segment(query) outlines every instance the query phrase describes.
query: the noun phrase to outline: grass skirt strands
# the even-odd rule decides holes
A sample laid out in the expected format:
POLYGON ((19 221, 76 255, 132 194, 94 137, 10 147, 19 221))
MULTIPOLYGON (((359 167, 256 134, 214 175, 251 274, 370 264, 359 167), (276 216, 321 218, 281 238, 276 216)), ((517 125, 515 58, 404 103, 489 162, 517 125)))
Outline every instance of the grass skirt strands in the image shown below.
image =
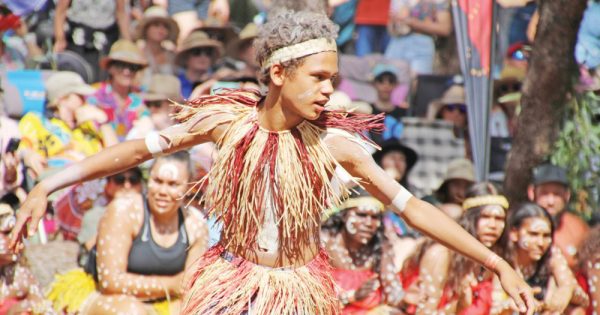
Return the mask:
MULTIPOLYGON (((258 125, 256 108, 261 98, 257 92, 245 90, 229 90, 222 94, 202 97, 185 105, 181 105, 182 110, 176 117, 187 128, 188 134, 204 133, 222 121, 207 125, 202 123, 217 116, 225 114, 230 125, 218 143, 219 155, 209 174, 197 184, 206 187, 202 202, 209 208, 209 214, 223 222, 223 239, 227 240, 225 247, 237 253, 255 244, 265 224, 266 204, 272 205, 273 217, 277 220, 280 258, 297 259, 302 249, 314 244, 319 229, 321 217, 327 208, 339 205, 349 192, 344 186, 339 196, 329 180, 338 164, 329 151, 323 139, 325 133, 332 132, 360 143, 368 140, 364 135, 369 131, 383 129, 383 116, 365 115, 342 112, 324 111, 317 120, 303 122, 292 130, 275 132, 263 129, 258 125)), ((176 138, 170 139, 171 143, 176 142, 176 138)))
MULTIPOLYGON (((51 301, 54 310, 60 314, 64 313, 71 314, 85 314, 89 310, 89 306, 93 303, 94 299, 100 295, 97 289, 97 285, 92 276, 79 267, 63 274, 56 275, 53 283, 51 284, 46 296, 49 301, 51 301)), ((170 304, 168 300, 161 300, 147 304, 148 314, 159 315, 170 315, 170 304)))
POLYGON ((240 257, 233 257, 220 245, 216 245, 207 251, 195 267, 191 280, 187 285, 182 314, 199 314, 206 315, 229 314, 261 314, 296 315, 331 315, 340 314, 340 304, 337 298, 334 281, 332 277, 327 255, 322 248, 319 253, 314 259, 305 266, 293 268, 271 268, 255 264, 240 257))

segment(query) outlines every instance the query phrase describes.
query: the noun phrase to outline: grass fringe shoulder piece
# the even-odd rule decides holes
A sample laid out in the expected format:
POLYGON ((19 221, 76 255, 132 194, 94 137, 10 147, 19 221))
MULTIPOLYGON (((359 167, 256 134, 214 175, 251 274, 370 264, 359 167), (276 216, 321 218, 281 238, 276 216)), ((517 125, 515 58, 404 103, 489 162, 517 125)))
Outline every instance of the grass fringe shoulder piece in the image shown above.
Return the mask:
MULTIPOLYGON (((188 133, 206 132, 206 125, 200 131, 193 129, 205 120, 218 115, 229 115, 227 121, 230 125, 218 143, 219 155, 209 173, 196 184, 206 188, 202 198, 211 215, 223 222, 224 246, 235 252, 254 246, 265 222, 266 208, 270 208, 277 223, 280 258, 295 259, 302 249, 314 242, 313 236, 317 235, 322 213, 329 207, 338 206, 349 191, 343 187, 341 195, 336 193, 330 179, 338 165, 323 141, 323 134, 332 129, 340 129, 344 131, 335 134, 351 136, 353 141, 371 141, 364 135, 370 130, 381 131, 383 127, 383 115, 369 115, 325 110, 317 120, 303 122, 289 131, 274 132, 263 129, 258 125, 256 109, 262 98, 257 91, 243 90, 228 90, 221 94, 201 97, 182 106, 182 111, 175 117, 183 124, 189 124, 188 133)), ((208 124, 210 129, 215 124, 208 124)))

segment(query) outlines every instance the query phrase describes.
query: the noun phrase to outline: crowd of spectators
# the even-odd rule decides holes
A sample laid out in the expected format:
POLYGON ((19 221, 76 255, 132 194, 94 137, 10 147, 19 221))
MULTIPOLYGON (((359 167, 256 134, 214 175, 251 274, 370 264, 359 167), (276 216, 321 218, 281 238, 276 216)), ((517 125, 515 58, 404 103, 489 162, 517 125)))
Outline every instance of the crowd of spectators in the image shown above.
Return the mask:
MULTIPOLYGON (((34 255, 12 255, 6 245, 16 210, 34 184, 47 175, 121 141, 139 138, 177 123, 171 117, 179 109, 172 105, 230 88, 261 89, 253 43, 271 8, 301 8, 303 1, 269 0, 6 0, 0 6, 0 314, 63 312, 57 289, 39 273, 68 274, 78 265, 93 274, 100 298, 96 307, 128 313, 176 312, 178 304, 143 303, 161 301, 180 295, 174 281, 180 281, 186 263, 218 240, 219 228, 214 219, 199 215, 202 210, 191 195, 183 202, 176 198, 186 192, 178 174, 189 172, 190 182, 198 179, 209 171, 216 153, 214 144, 203 144, 189 150, 189 155, 156 160, 119 174, 68 188, 51 196, 49 211, 29 244, 78 243, 72 266, 56 266, 27 258, 34 255), (129 250, 144 251, 143 240, 149 221, 160 207, 176 209, 171 226, 181 217, 186 229, 152 232, 150 237, 159 248, 176 248, 183 233, 186 246, 193 248, 162 271, 142 266, 144 261, 129 255, 129 250), (165 200, 139 197, 160 185, 170 186, 165 200), (110 295, 123 289, 133 300, 111 300, 110 295), (164 282, 169 289, 165 293, 151 286, 164 282), (130 199, 131 205, 123 203, 123 195, 130 199), (192 210, 179 211, 187 203, 192 210)), ((368 136, 383 149, 372 154, 376 162, 404 187, 440 208, 483 243, 504 258, 535 288, 545 314, 597 314, 600 310, 598 227, 591 226, 568 209, 572 196, 565 170, 547 163, 536 168, 527 193, 531 203, 508 205, 497 186, 502 181, 506 155, 518 126, 521 84, 525 78, 538 18, 535 0, 497 0, 499 30, 493 71, 494 85, 490 122, 491 150, 490 183, 477 183, 471 158, 465 91, 460 72, 450 0, 316 0, 304 5, 313 10, 324 10, 339 27, 340 75, 329 108, 385 115, 385 131, 368 136)), ((344 314, 365 314, 372 311, 405 314, 512 314, 511 306, 495 275, 453 253, 414 230, 359 188, 342 209, 336 209, 325 218, 322 237, 340 287, 340 302, 344 304, 344 314)), ((582 89, 600 92, 600 3, 591 0, 579 30, 575 58, 580 66, 582 89)))

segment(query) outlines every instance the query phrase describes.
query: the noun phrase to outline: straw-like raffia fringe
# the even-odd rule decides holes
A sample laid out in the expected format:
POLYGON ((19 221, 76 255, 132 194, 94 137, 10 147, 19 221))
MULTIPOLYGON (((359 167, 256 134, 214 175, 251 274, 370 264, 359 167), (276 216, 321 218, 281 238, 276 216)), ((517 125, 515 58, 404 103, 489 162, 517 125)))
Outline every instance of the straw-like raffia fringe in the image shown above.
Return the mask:
POLYGON ((322 128, 336 128, 344 130, 353 134, 357 134, 364 140, 376 147, 379 147, 366 136, 366 132, 370 131, 378 133, 382 132, 385 127, 383 121, 385 117, 384 113, 376 114, 378 115, 355 113, 338 111, 324 111, 317 120, 311 122, 314 124, 322 128))
MULTIPOLYGON (((237 252, 254 245, 264 223, 264 212, 266 197, 272 199, 279 232, 280 258, 294 259, 302 249, 313 243, 318 231, 321 215, 328 207, 340 205, 340 199, 331 184, 330 177, 338 165, 320 137, 326 128, 339 128, 347 131, 347 137, 353 137, 352 133, 361 133, 381 127, 381 117, 337 112, 325 112, 319 120, 312 122, 306 121, 288 132, 270 132, 259 128, 253 108, 260 98, 258 94, 234 91, 216 96, 205 97, 189 103, 185 114, 180 117, 185 123, 196 124, 200 120, 218 113, 231 113, 237 116, 229 120, 231 124, 218 144, 220 148, 219 156, 209 174, 197 184, 207 186, 203 198, 211 213, 223 222, 224 239, 228 241, 226 247, 237 252)), ((349 192, 342 187, 342 198, 349 192)), ((191 126, 190 133, 199 132, 191 126)))
POLYGON ((85 302, 96 289, 96 285, 94 279, 82 269, 78 268, 65 273, 56 275, 54 280, 47 292, 46 297, 50 302, 51 300, 54 309, 59 312, 65 311, 71 314, 78 313, 85 302))
MULTIPOLYGON (((54 310, 61 314, 65 312, 69 314, 78 314, 88 308, 84 306, 94 300, 92 296, 97 290, 97 286, 92 276, 80 268, 76 268, 61 274, 57 274, 54 280, 50 285, 46 294, 46 298, 51 302, 54 310)), ((167 299, 150 304, 157 315, 169 315, 171 301, 167 299)))
POLYGON ((212 95, 206 95, 191 101, 185 104, 177 104, 180 110, 174 117, 178 121, 188 121, 199 112, 205 113, 214 111, 221 112, 232 112, 234 113, 244 109, 244 106, 248 110, 256 106, 257 103, 260 99, 260 94, 254 90, 235 90, 223 89, 223 93, 212 95))
POLYGON ((182 314, 241 314, 248 310, 250 314, 313 315, 319 315, 340 314, 339 303, 336 297, 335 286, 327 260, 327 256, 323 250, 308 265, 294 269, 273 269, 257 265, 239 258, 234 258, 231 263, 219 257, 224 250, 222 246, 215 246, 204 255, 196 269, 183 301, 182 314))

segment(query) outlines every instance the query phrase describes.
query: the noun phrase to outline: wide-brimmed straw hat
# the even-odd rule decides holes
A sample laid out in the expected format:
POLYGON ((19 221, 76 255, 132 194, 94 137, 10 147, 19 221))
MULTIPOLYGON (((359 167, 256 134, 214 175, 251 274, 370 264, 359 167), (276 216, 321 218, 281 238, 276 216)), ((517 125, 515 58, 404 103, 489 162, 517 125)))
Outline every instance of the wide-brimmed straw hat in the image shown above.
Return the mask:
POLYGON ((168 39, 174 43, 176 43, 179 35, 180 30, 175 20, 170 17, 165 9, 159 6, 152 6, 145 11, 142 19, 139 23, 136 28, 136 39, 145 39, 146 35, 146 31, 148 27, 153 23, 158 22, 164 23, 167 27, 169 31, 168 39))
POLYGON ((50 76, 45 83, 46 95, 48 102, 48 108, 52 108, 56 106, 57 101, 61 98, 70 94, 75 94, 83 96, 87 96, 93 94, 96 90, 88 84, 86 84, 80 75, 74 72, 68 71, 59 71, 50 76))
POLYGON ((464 86, 458 84, 454 84, 447 89, 444 93, 440 99, 434 101, 429 105, 427 113, 427 118, 431 120, 435 120, 440 111, 443 107, 447 105, 460 104, 466 105, 466 96, 464 86))
POLYGON ((147 92, 142 94, 142 98, 146 101, 158 101, 169 100, 178 101, 182 99, 181 92, 181 84, 178 78, 172 75, 164 74, 153 74, 147 92))
POLYGON ((184 39, 179 48, 176 57, 176 63, 182 66, 187 52, 193 49, 205 47, 214 48, 217 53, 217 57, 221 56, 223 52, 223 46, 220 42, 216 40, 210 39, 206 33, 201 31, 193 31, 184 39))
POLYGON ((475 174, 474 165, 470 160, 462 158, 452 160, 448 165, 443 181, 437 191, 443 190, 445 185, 452 180, 464 180, 473 183, 476 181, 475 174))
POLYGON ((239 54, 240 47, 244 46, 247 43, 251 42, 258 37, 258 26, 254 23, 248 23, 242 30, 239 35, 239 37, 233 40, 228 44, 227 49, 227 55, 232 57, 237 58, 239 54))
POLYGON ((103 69, 107 68, 108 64, 114 61, 119 61, 139 65, 144 67, 148 65, 147 61, 143 54, 140 50, 133 42, 128 40, 120 39, 112 45, 108 56, 105 57, 101 60, 100 65, 103 69))

